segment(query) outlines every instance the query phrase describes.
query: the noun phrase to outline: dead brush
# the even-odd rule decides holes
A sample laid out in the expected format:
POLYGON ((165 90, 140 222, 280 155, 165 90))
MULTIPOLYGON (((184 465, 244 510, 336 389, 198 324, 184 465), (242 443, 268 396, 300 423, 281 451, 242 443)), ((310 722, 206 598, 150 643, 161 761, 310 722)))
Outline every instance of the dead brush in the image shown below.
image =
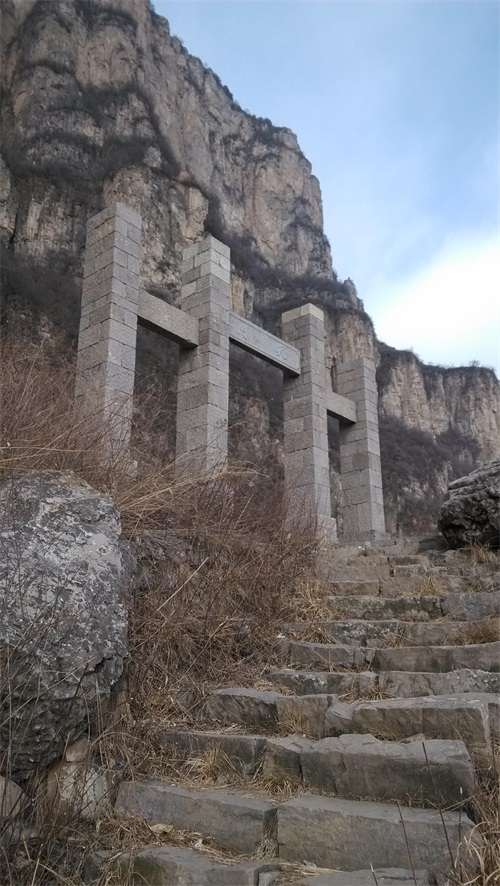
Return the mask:
POLYGON ((263 478, 249 473, 199 483, 183 493, 181 508, 176 508, 165 518, 182 536, 190 538, 201 558, 200 563, 149 562, 136 590, 131 616, 131 662, 129 672, 131 706, 136 720, 194 723, 200 719, 204 700, 211 688, 233 685, 253 685, 262 678, 264 668, 280 658, 278 639, 282 622, 290 620, 297 581, 311 568, 315 544, 314 532, 294 536, 286 529, 279 499, 263 497, 263 478))
POLYGON ((454 645, 471 645, 495 642, 500 639, 500 617, 494 616, 479 622, 474 622, 465 626, 463 630, 454 637, 453 641, 454 645))
POLYGON ((392 696, 376 686, 363 688, 359 686, 359 681, 353 683, 352 687, 346 692, 340 695, 339 698, 342 702, 351 703, 358 701, 379 701, 391 698, 392 696))
POLYGON ((399 627, 395 632, 389 635, 384 642, 384 648, 400 648, 407 645, 406 640, 404 627, 399 627))
POLYGON ((484 545, 476 544, 471 544, 463 549, 463 552, 470 565, 484 565, 500 567, 500 555, 497 549, 484 545))
POLYGON ((219 787, 224 786, 242 786, 246 781, 231 759, 216 743, 209 745, 200 753, 189 757, 185 762, 179 774, 182 785, 197 788, 216 785, 219 787))
POLYGON ((277 802, 282 803, 301 795, 310 793, 301 781, 292 779, 288 776, 277 773, 271 778, 263 778, 252 783, 252 795, 260 794, 277 802))
POLYGON ((439 594, 439 580, 431 575, 427 574, 428 575, 423 575, 417 586, 411 591, 411 596, 434 596, 439 594))
POLYGON ((452 858, 452 871, 448 875, 448 883, 452 886, 498 886, 500 882, 500 770, 500 743, 494 742, 493 765, 487 770, 482 769, 477 772, 478 789, 475 795, 467 804, 469 815, 476 824, 474 829, 467 835, 463 837, 452 858))
POLYGON ((328 600, 331 595, 331 588, 326 587, 320 582, 310 576, 306 575, 304 580, 298 583, 293 603, 293 608, 295 615, 295 620, 299 620, 307 623, 311 623, 332 620, 332 607, 328 600))
POLYGON ((158 427, 164 425, 169 417, 158 406, 153 389, 144 386, 136 392, 134 403, 135 427, 132 444, 139 447, 146 441, 148 449, 138 468, 132 462, 128 450, 110 442, 119 436, 120 416, 117 410, 104 415, 98 410, 95 414, 83 413, 74 401, 75 367, 74 354, 55 343, 37 345, 26 339, 0 336, 0 401, 2 409, 0 435, 0 479, 29 471, 71 470, 99 491, 111 494, 121 513, 124 530, 129 537, 138 529, 144 534, 161 526, 164 530, 164 504, 182 496, 184 488, 197 481, 194 477, 176 478, 173 463, 159 460, 164 454, 158 427))

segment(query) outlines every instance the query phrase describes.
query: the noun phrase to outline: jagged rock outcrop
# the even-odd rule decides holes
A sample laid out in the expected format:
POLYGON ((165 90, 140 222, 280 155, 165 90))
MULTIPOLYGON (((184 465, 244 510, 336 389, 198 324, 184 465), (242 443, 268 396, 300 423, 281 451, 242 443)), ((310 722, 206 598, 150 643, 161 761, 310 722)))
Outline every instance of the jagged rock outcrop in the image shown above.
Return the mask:
POLYGON ((121 674, 127 649, 127 600, 134 563, 127 544, 122 540, 119 515, 110 497, 100 494, 70 472, 46 472, 4 480, 0 485, 0 595, 2 614, 0 633, 0 654, 2 663, 0 767, 18 781, 46 768, 60 756, 64 746, 86 729, 121 674))
POLYGON ((440 511, 439 528, 451 547, 460 548, 469 545, 486 545, 497 548, 500 546, 500 458, 482 466, 467 476, 457 479, 449 484, 447 495, 440 511))

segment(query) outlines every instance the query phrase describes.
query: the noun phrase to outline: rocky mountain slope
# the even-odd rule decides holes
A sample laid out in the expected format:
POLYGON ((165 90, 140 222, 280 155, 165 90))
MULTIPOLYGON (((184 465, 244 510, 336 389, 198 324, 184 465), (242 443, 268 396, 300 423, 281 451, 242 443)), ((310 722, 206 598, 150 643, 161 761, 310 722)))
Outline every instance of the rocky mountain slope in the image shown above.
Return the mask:
MULTIPOLYGON (((500 386, 492 372, 480 369, 443 370, 422 365, 414 356, 378 344, 372 324, 350 281, 339 281, 332 269, 329 243, 324 236, 320 187, 292 132, 242 110, 222 82, 171 35, 166 20, 156 15, 146 0, 2 0, 2 145, 0 159, 0 235, 2 246, 2 308, 4 319, 25 321, 33 312, 76 335, 86 219, 110 202, 120 198, 142 214, 144 221, 144 287, 173 303, 178 297, 182 248, 210 231, 233 249, 233 309, 277 332, 281 310, 311 300, 326 309, 328 333, 327 352, 335 381, 335 364, 357 353, 380 361, 381 425, 389 528, 393 531, 425 530, 434 519, 435 507, 450 477, 469 471, 477 462, 500 454, 500 386)), ((240 455, 267 457, 279 450, 280 378, 251 359, 234 354, 233 418, 240 429, 246 422, 246 451, 234 431, 232 449, 240 455)), ((141 331, 140 371, 170 379, 175 371, 175 347, 158 349, 149 333, 141 331)))

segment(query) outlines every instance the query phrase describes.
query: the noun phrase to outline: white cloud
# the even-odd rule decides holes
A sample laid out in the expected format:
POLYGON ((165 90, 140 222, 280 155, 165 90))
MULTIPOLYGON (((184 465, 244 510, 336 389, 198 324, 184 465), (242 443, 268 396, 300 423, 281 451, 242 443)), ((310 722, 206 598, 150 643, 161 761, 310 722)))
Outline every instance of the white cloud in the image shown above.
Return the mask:
POLYGON ((500 378, 500 260, 499 237, 495 234, 482 239, 475 237, 448 240, 429 264, 410 277, 393 281, 384 286, 379 282, 377 290, 368 294, 366 306, 370 312, 372 305, 379 305, 373 314, 378 337, 393 346, 400 348, 412 348, 424 361, 452 365, 463 365, 477 359, 481 365, 492 366, 500 378))

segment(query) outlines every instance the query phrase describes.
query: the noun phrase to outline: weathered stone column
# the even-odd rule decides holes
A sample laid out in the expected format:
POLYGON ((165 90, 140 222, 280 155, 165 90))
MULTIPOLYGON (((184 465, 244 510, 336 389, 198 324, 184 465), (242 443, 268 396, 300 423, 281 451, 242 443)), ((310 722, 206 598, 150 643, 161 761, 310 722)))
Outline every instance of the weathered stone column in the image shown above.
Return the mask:
POLYGON ((128 448, 130 442, 134 380, 137 318, 140 283, 141 237, 141 216, 123 204, 117 203, 99 213, 88 221, 78 349, 75 397, 91 419, 108 423, 109 435, 107 442, 113 455, 128 448))
POLYGON ((351 425, 340 425, 340 454, 341 480, 344 498, 343 515, 343 536, 349 540, 379 538, 385 536, 385 524, 380 455, 378 416, 378 395, 374 362, 366 357, 338 365, 337 371, 337 387, 338 393, 356 402, 357 422, 351 425))
POLYGON ((282 314, 282 337, 300 350, 301 375, 284 379, 284 440, 285 488, 290 523, 307 525, 311 520, 315 521, 322 532, 332 541, 335 537, 335 523, 331 515, 325 376, 325 337, 323 312, 310 303, 282 314))
POLYGON ((211 471, 221 469, 227 462, 228 444, 229 350, 230 276, 230 249, 208 234, 201 243, 185 248, 180 308, 199 320, 199 345, 194 349, 181 351, 178 378, 176 459, 178 473, 211 471))

